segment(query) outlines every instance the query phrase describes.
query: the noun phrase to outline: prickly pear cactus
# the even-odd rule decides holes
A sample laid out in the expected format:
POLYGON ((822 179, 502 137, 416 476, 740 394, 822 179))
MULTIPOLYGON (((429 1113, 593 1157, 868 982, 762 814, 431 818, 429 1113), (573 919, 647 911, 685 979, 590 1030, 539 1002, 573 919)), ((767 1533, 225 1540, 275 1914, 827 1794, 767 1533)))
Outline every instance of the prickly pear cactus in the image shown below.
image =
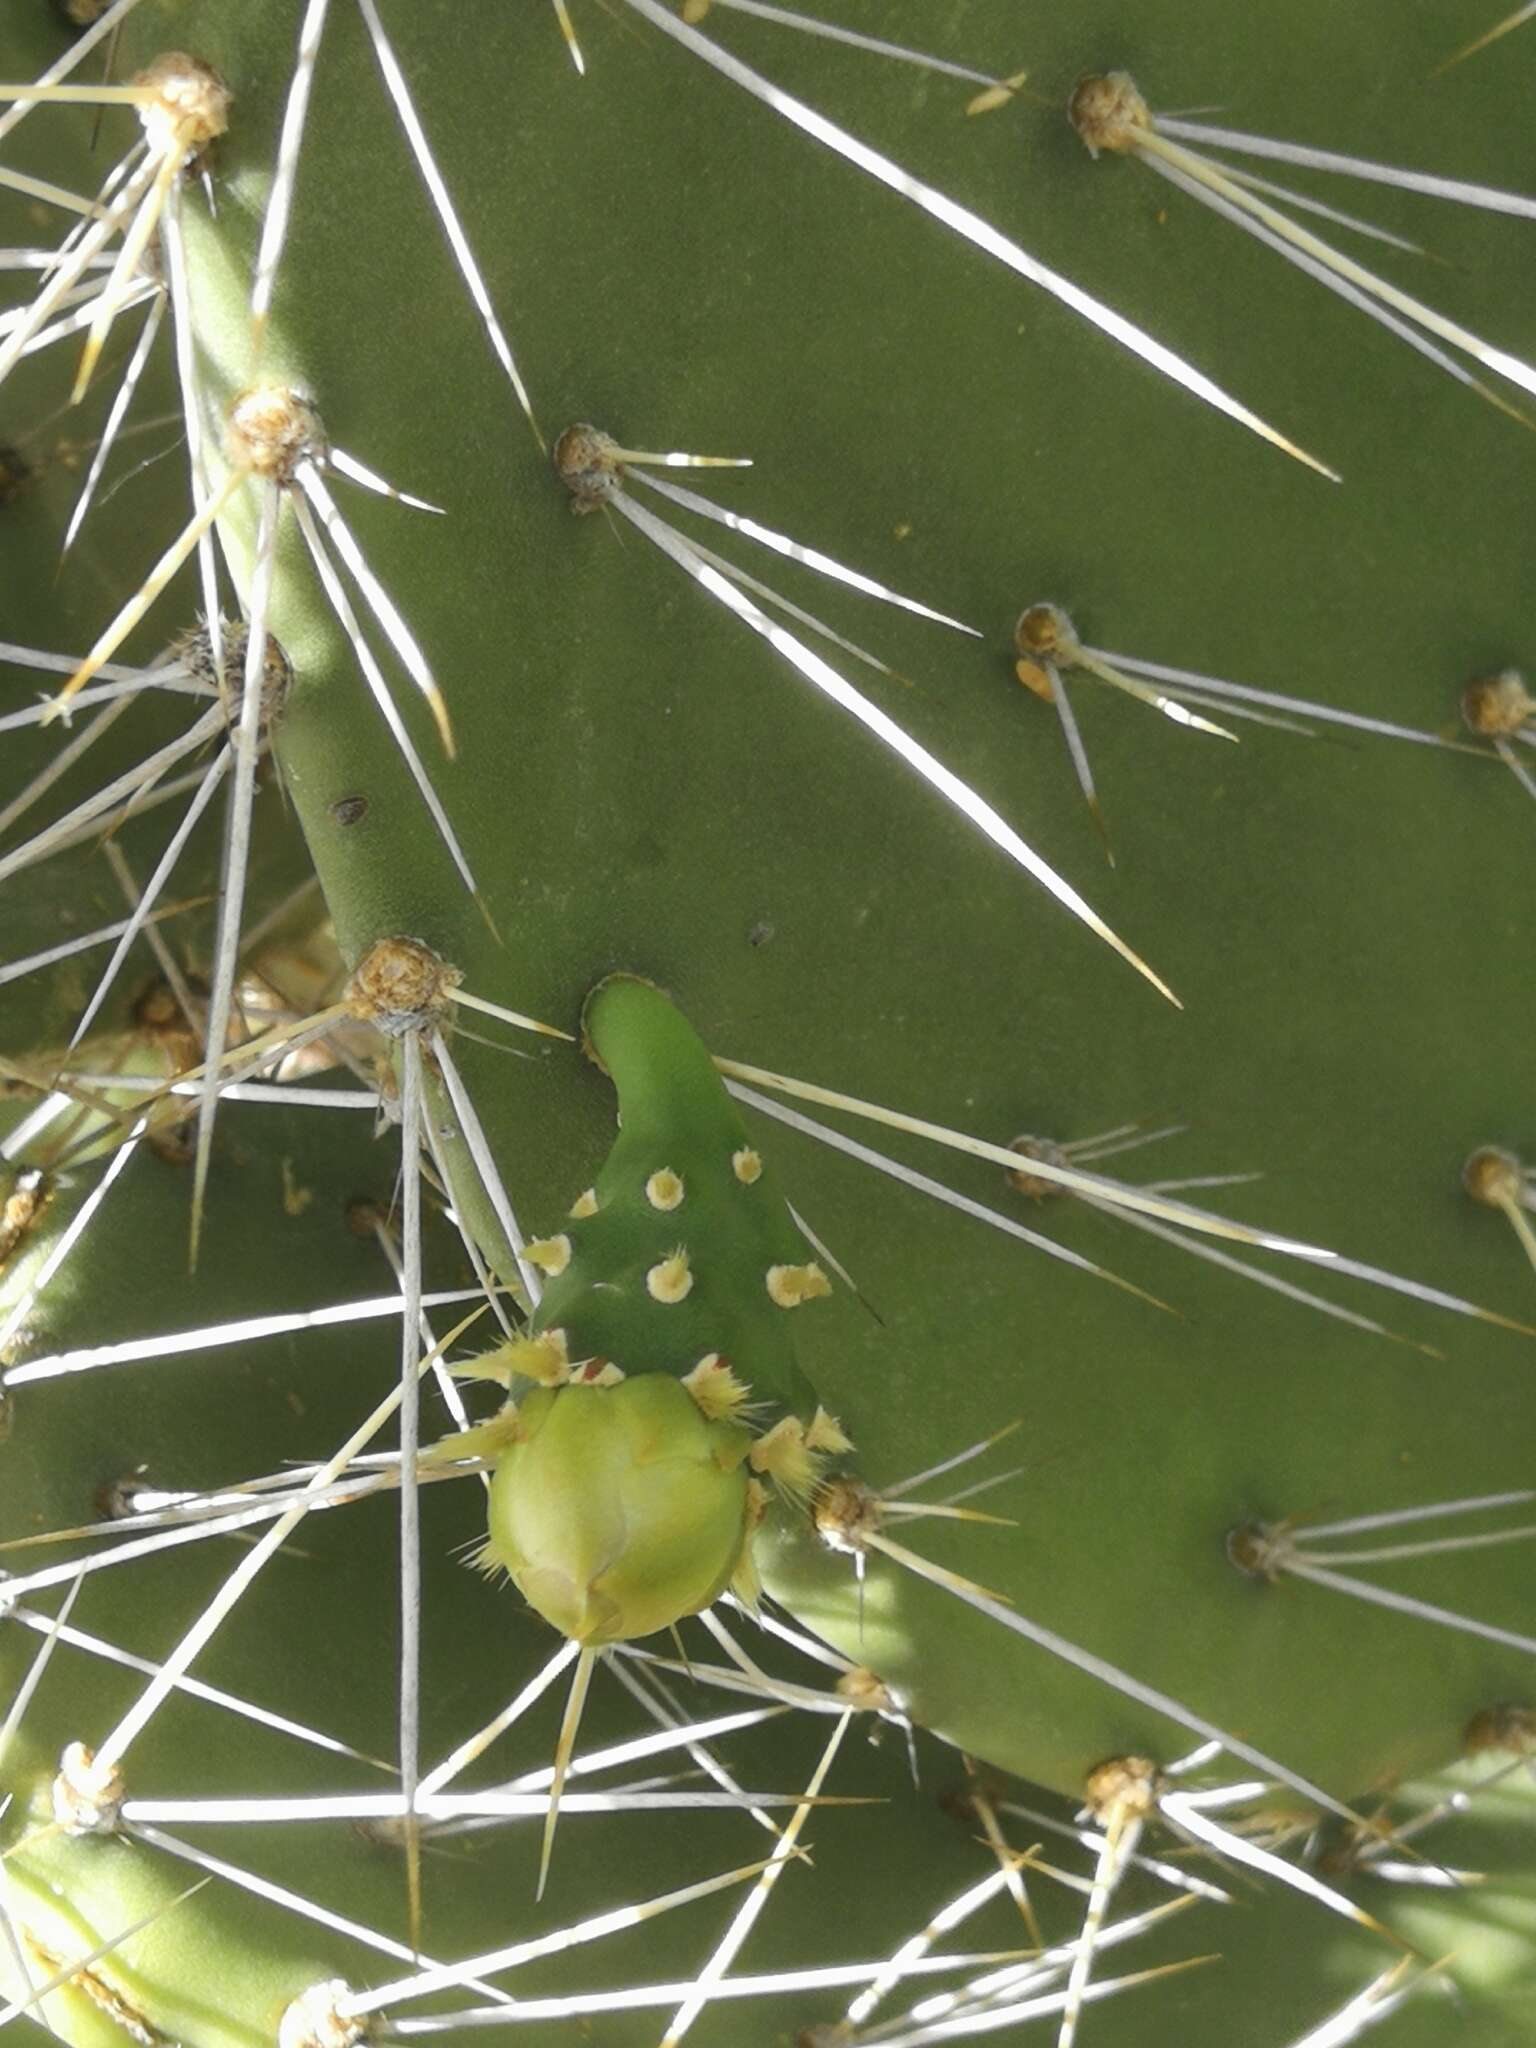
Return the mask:
POLYGON ((14 0, 0 28, 1 901, 0 1992, 5 2017, 76 2043, 331 2044, 508 2027, 535 2041, 912 2044, 1025 2028, 1083 2042, 1516 2048, 1536 2019, 1536 1619, 1530 1593, 1536 1296, 1527 888, 1536 776, 1525 516, 1536 381, 1528 99, 1536 32, 1482 4, 1102 5, 1027 21, 998 4, 421 0, 14 0))

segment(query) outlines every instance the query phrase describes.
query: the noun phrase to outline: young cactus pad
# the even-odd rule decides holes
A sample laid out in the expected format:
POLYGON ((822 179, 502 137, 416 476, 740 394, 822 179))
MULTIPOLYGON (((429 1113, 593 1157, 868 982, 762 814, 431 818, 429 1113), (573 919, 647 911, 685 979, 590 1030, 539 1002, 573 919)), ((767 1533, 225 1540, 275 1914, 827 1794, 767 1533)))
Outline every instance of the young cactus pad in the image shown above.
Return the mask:
POLYGON ((592 1188, 581 1196, 543 1254, 549 1277, 531 1326, 536 1333, 562 1329, 570 1358, 608 1359, 627 1373, 657 1370, 682 1376, 712 1356, 725 1360, 755 1402, 810 1423, 817 1399, 796 1360, 793 1319, 784 1310, 796 1274, 809 1291, 827 1292, 828 1282, 694 1028, 662 991, 630 975, 612 976, 591 993, 583 1012, 584 1047, 615 1084, 619 1132, 592 1188))
POLYGON ((729 1582, 756 1587, 747 1551, 761 1515, 761 1496, 748 1467, 773 1473, 773 1451, 757 1452, 740 1416, 802 1452, 797 1474, 814 1472, 804 1435, 818 1427, 815 1398, 797 1363, 785 1310, 827 1285, 698 1037, 661 990, 630 976, 610 977, 584 1007, 584 1045, 618 1088, 620 1132, 594 1185, 578 1198, 562 1232, 528 1247, 527 1258, 551 1274, 526 1335, 503 1348, 506 1371, 546 1380, 491 1429, 517 1432, 496 1463, 485 1563, 503 1566, 533 1606, 574 1641, 595 1646, 651 1634, 710 1604, 729 1582))

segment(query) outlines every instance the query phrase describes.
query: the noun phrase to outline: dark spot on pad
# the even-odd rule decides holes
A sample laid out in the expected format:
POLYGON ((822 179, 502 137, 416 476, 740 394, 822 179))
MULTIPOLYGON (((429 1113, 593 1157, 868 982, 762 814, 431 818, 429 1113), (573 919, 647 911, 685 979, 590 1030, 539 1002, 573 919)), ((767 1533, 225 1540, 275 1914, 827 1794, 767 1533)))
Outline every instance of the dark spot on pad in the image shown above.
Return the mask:
POLYGON ((32 465, 16 446, 0 442, 0 506, 8 505, 18 498, 32 480, 34 473, 32 465))
POLYGON ((329 808, 331 818, 338 826, 349 827, 359 822, 366 814, 369 807, 368 799, 361 795, 351 795, 334 801, 329 808))

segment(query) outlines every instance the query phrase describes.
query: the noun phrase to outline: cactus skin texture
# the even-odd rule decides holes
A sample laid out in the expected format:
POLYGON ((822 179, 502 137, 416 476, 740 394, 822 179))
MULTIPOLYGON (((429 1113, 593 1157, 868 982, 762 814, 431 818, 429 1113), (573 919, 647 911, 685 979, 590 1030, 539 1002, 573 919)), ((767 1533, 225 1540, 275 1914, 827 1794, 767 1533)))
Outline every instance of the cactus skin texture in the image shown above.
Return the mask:
MULTIPOLYGON (((1536 1853, 1528 1765, 1502 1750, 1458 1760, 1469 1721, 1495 1706, 1536 1707, 1536 1666, 1519 1647, 1232 1567, 1235 1524, 1321 1521, 1515 1490, 1531 1484, 1536 1343, 1265 1254, 1238 1255, 1384 1323, 1408 1345, 1325 1318, 1072 1202, 1036 1206, 993 1166, 815 1108, 822 1122, 1101 1263, 1172 1305, 1175 1316, 1013 1240, 725 1097, 701 1046, 1006 1143, 1176 1118, 1189 1128, 1126 1179, 1265 1170, 1228 1212, 1536 1322, 1536 1289, 1504 1220, 1469 1202, 1460 1163, 1480 1144, 1536 1160, 1528 854, 1536 817, 1498 761, 1348 733, 1331 739, 1244 727, 1239 748, 1086 684, 1075 695, 1119 865, 1106 868, 1048 707, 1015 680, 1019 611, 1046 596, 1088 641, 1420 728, 1453 732, 1463 687, 1512 665, 1533 669, 1524 429, 1144 169, 1092 160, 1064 118, 1078 78, 1123 66, 1155 107, 1221 104, 1231 125, 1526 193, 1535 30, 1433 79, 1447 53, 1491 24, 1492 0, 1120 0, 1025 20, 999 0, 819 0, 831 20, 1029 84, 1005 108, 967 120, 970 86, 715 7, 703 28, 743 58, 1141 324, 1343 474, 1332 486, 1178 390, 1065 310, 734 88, 624 4, 574 3, 584 76, 545 3, 379 5, 549 441, 594 419, 627 445, 752 457, 743 472, 704 472, 697 487, 970 623, 980 638, 882 608, 712 528, 696 529, 897 673, 810 642, 981 791, 1178 990, 1181 1014, 1129 971, 621 519, 572 507, 489 350, 395 119, 355 0, 333 0, 316 70, 291 226, 260 358, 248 318, 251 282, 303 14, 296 0, 145 0, 125 20, 115 62, 125 77, 168 47, 218 68, 234 94, 209 175, 184 196, 205 427, 260 377, 303 389, 333 444, 446 512, 436 519, 332 481, 369 560, 428 656, 453 720, 455 756, 393 666, 402 715, 480 885, 478 906, 455 874, 285 511, 270 621, 295 673, 255 823, 247 928, 313 870, 335 952, 316 951, 313 898, 269 934, 271 974, 312 1006, 382 938, 417 935, 476 994, 575 1033, 585 1030, 614 1087, 572 1045, 456 1012, 455 1057, 519 1215, 571 1240, 529 1335, 682 1376, 721 1351, 757 1397, 808 1424, 823 1401, 887 1487, 1017 1421, 990 1465, 1021 1469, 979 1503, 1012 1526, 919 1523, 925 1555, 1189 1707, 1368 1816, 1393 1820, 1508 1773, 1404 1851, 1487 1882, 1453 1891, 1371 1875, 1333 1817, 1318 1825, 1328 1879, 1426 1959, 1454 1956, 1381 2024, 1383 2048, 1522 2048, 1536 2023, 1536 1853), (751 1280, 816 1258, 802 1215, 859 1284, 789 1317, 751 1280), (663 1303, 642 1277, 686 1241, 694 1284, 663 1303), (725 1172, 744 1145, 765 1169, 753 1186, 725 1172), (659 1171, 686 1192, 673 1210, 645 1185, 659 1171), (763 1197, 758 1226, 737 1225, 736 1195, 763 1197)), ((918 1727, 919 1787, 897 1730, 871 1716, 824 1788, 882 1803, 812 1812, 814 1868, 789 1867, 734 1970, 884 1956, 994 1869, 975 1812, 939 1796, 1008 1773, 1001 1795, 1065 1819, 1106 1758, 1169 1762, 1195 1740, 878 1556, 860 1586, 799 1514, 776 1510, 753 1545, 781 1610, 869 1669, 918 1727)), ((4 1906, 40 1960, 83 1951, 167 1905, 45 2016, 62 2037, 273 2043, 290 2001, 319 1981, 375 1984, 410 1970, 402 1858, 341 1822, 171 1832, 399 1944, 393 1957, 197 1873, 141 1839, 49 1832, 49 1787, 66 1742, 99 1741, 144 1679, 60 1644, 1 1763, 4 1906)), ((366 1118, 230 1103, 220 1111, 198 1273, 185 1269, 189 1175, 141 1148, 4 1363, 379 1294, 393 1287, 375 1240, 347 1230, 349 1204, 388 1203, 397 1170, 366 1118)), ((398 1378, 397 1318, 47 1379, 16 1380, 0 1442, 0 1538, 94 1520, 102 1485, 221 1486, 326 1456, 398 1378)), ((378 1759, 394 1745, 398 1624, 392 1497, 309 1518, 192 1668, 378 1759)), ((1223 1961, 1085 2009, 1088 2048, 1291 2048, 1400 1952, 1271 1881, 1097 1960, 1096 1979, 1219 1950, 1223 1961)), ((56 574, 79 445, 102 429, 111 362, 77 415, 57 349, 0 385, 0 444, 17 445, 31 480, 0 506, 0 636, 82 654, 187 514, 181 450, 127 477, 56 574)), ((569 1812, 548 1897, 536 1910, 536 1823, 424 1844, 422 1950, 470 1956, 768 1854, 742 1814, 569 1812)), ((453 1556, 486 1524, 475 1482, 423 1486, 422 1758, 485 1725, 558 1647, 528 1607, 453 1556)), ((1445 264, 1366 244, 1360 259, 1526 359, 1536 354, 1528 221, 1258 166, 1417 241, 1445 264)), ((178 1697, 126 1761, 135 1796, 381 1791, 394 1781, 178 1697)), ((69 1625, 163 1660, 242 1552, 223 1539, 85 1581, 69 1625)), ((520 1997, 693 1979, 735 1905, 733 1893, 498 1979, 520 1997)), ((1360 1574, 1494 1628, 1529 1636, 1530 1546, 1448 1551, 1360 1574)), ((123 913, 105 858, 88 845, 1 885, 7 958, 123 913)), ((134 133, 133 114, 39 107, 0 161, 90 192, 134 133)), ((0 1051, 34 1077, 51 1071, 93 979, 78 960, 0 990, 0 1051)), ((852 1989, 706 2006, 691 2039, 786 2042, 835 2023, 852 1989)), ((783 1715, 722 1748, 740 1785, 793 1793, 820 1754, 825 1717, 783 1715)), ((81 1155, 0 1268, 1 1315, 100 1183, 110 1157, 81 1155)), ((428 1058, 431 1111, 455 1206, 507 1283, 517 1270, 428 1058)), ((134 1024, 152 966, 141 946, 87 1049, 88 1067, 164 1072, 169 1057, 134 1024)), ((62 788, 78 797, 180 728, 174 705, 125 718, 62 788)), ((0 72, 38 72, 68 44, 45 0, 10 0, 0 72)), ((521 2038, 653 2044, 667 2010, 528 2020, 521 2038)), ((123 657, 147 661, 194 618, 197 580, 184 570, 123 657)), ((975 1952, 1028 1938, 1006 1891, 949 1939, 975 1952)), ((237 493, 220 523, 230 567, 249 599, 257 496, 237 493)), ((428 1204, 426 1284, 473 1284, 451 1226, 428 1204)), ((57 731, 5 737, 0 801, 52 757, 57 731)), ((191 900, 218 886, 218 805, 172 887, 191 900)), ((0 1619, 0 1717, 43 1639, 0 1619)), ((633 1735, 633 1703, 598 1682, 582 1745, 633 1735)), ((1082 1924, 1081 1896, 1029 1877, 1046 1941, 1082 1924)), ((549 1759, 558 1708, 542 1700, 499 1781, 549 1759)), ((48 242, 61 231, 0 188, 1 244, 48 242)), ((209 962, 211 910, 200 902, 165 927, 193 965, 209 962)), ((141 880, 170 813, 129 820, 117 836, 141 880)), ((176 415, 164 345, 134 416, 176 415)), ((1111 1918, 1169 1896, 1132 1872, 1111 1918)), ((537 1390, 548 1408, 624 1387, 537 1390)), ((125 444, 114 475, 176 438, 125 444)), ((0 1921, 0 2000, 19 1989, 0 1921)))

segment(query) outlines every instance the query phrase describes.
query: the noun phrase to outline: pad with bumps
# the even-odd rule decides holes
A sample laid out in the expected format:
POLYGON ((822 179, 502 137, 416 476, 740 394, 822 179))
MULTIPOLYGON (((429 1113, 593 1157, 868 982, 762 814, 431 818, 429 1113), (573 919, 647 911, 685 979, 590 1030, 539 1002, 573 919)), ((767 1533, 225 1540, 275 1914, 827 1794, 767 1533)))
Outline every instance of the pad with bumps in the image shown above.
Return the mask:
POLYGON ((623 974, 600 983, 584 1006, 584 1041, 589 1054, 612 1077, 619 1096, 619 1133, 589 1197, 580 1200, 559 1234, 532 1248, 552 1275, 532 1325, 535 1333, 563 1330, 570 1360, 608 1360, 628 1374, 658 1371, 682 1377, 713 1352, 750 1388, 752 1400, 811 1421, 817 1398, 796 1360, 788 1305, 826 1290, 825 1281, 771 1173, 750 1144, 742 1121, 696 1032, 660 988, 623 974))

